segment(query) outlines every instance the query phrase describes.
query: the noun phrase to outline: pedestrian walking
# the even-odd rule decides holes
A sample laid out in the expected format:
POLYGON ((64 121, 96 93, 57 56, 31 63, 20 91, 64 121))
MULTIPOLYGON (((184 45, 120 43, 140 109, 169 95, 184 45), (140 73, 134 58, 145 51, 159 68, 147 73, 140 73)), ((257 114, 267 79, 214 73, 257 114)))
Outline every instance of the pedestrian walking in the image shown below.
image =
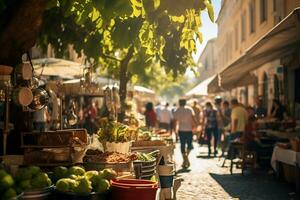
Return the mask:
POLYGON ((166 129, 168 131, 172 130, 171 129, 171 124, 173 117, 173 116, 170 109, 169 108, 169 103, 166 103, 165 107, 161 110, 159 116, 158 115, 159 124, 159 128, 166 129))
POLYGON ((218 147, 221 143, 221 137, 224 131, 224 124, 225 118, 222 107, 222 97, 218 96, 216 96, 215 99, 215 105, 217 113, 218 132, 217 145, 218 147))
POLYGON ((186 100, 184 99, 180 99, 179 102, 179 108, 175 111, 174 116, 174 118, 178 124, 178 131, 181 147, 181 151, 183 159, 183 163, 182 166, 183 168, 187 168, 191 165, 190 164, 188 156, 189 156, 190 152, 193 148, 192 142, 193 136, 193 127, 194 129, 196 123, 193 110, 189 107, 186 106, 186 100))
POLYGON ((222 155, 220 156, 224 156, 225 153, 228 149, 230 138, 229 131, 230 133, 231 116, 231 110, 230 105, 228 101, 224 101, 222 105, 223 105, 223 109, 224 123, 223 140, 223 142, 221 138, 222 144, 222 155))
POLYGON ((199 106, 197 101, 194 101, 193 104, 192 108, 194 112, 195 115, 196 125, 197 126, 201 125, 200 124, 200 115, 201 111, 200 106, 199 106))
POLYGON ((208 157, 212 156, 211 155, 211 142, 212 136, 214 139, 214 156, 218 155, 217 154, 217 150, 218 132, 218 125, 217 114, 217 110, 213 108, 212 104, 210 102, 206 102, 206 107, 204 111, 204 121, 205 133, 207 138, 208 148, 208 157))
POLYGON ((157 121, 157 117, 153 107, 153 103, 149 102, 146 105, 146 109, 145 114, 144 112, 145 118, 146 126, 152 128, 154 128, 156 125, 157 121))

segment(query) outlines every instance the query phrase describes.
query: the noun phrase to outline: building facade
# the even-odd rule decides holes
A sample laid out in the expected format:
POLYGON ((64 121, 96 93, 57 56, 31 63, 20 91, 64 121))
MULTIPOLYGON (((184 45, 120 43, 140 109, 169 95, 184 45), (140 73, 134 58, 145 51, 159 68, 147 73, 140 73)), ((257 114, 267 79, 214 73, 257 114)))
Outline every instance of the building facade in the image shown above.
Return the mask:
POLYGON ((218 71, 219 70, 217 65, 216 64, 216 55, 215 48, 216 50, 215 43, 216 45, 216 40, 215 38, 208 41, 203 51, 200 56, 199 60, 198 61, 198 65, 200 66, 199 71, 200 75, 198 79, 199 82, 201 82, 217 73, 218 71))
MULTIPOLYGON (((227 68, 231 64, 245 54, 246 50, 256 43, 260 38, 268 32, 297 7, 300 7, 300 0, 223 0, 220 12, 217 20, 218 28, 218 36, 216 42, 216 55, 218 59, 216 64, 220 70, 227 68)), ((251 84, 235 88, 222 94, 223 95, 231 97, 237 97, 243 104, 253 105, 255 97, 260 96, 264 99, 264 103, 266 107, 270 108, 272 99, 283 99, 283 75, 282 64, 279 58, 259 67, 258 69, 251 72, 258 79, 251 84)))

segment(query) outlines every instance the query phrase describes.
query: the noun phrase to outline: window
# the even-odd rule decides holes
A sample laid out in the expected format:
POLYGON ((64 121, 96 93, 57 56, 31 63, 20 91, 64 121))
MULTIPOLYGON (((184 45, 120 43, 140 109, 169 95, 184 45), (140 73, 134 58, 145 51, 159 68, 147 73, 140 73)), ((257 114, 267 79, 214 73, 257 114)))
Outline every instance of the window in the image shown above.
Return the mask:
POLYGON ((238 34, 238 21, 235 25, 235 50, 238 50, 238 42, 239 40, 238 37, 239 39, 238 34))
POLYGON ((263 91, 263 104, 265 108, 268 108, 268 92, 269 94, 268 87, 268 77, 266 73, 264 73, 263 82, 263 87, 262 85, 263 91))
POLYGON ((241 40, 242 42, 245 41, 246 37, 246 16, 244 11, 241 17, 241 40))
POLYGON ((267 0, 260 0, 260 22, 262 23, 266 21, 267 21, 267 9, 268 11, 267 4, 267 0))
POLYGON ((277 0, 273 0, 273 11, 276 12, 277 10, 277 0))
POLYGON ((277 75, 274 75, 274 98, 278 100, 280 100, 280 83, 279 79, 277 75))
POLYGON ((283 9, 284 5, 283 0, 273 0, 273 8, 274 20, 275 24, 276 24, 281 21, 284 17, 284 7, 283 9))
POLYGON ((250 33, 254 33, 256 30, 256 26, 254 25, 256 25, 255 21, 256 23, 255 12, 255 1, 251 1, 249 5, 249 13, 250 29, 250 33))
POLYGON ((208 70, 208 64, 209 66, 208 62, 208 59, 206 57, 205 62, 205 70, 208 70))

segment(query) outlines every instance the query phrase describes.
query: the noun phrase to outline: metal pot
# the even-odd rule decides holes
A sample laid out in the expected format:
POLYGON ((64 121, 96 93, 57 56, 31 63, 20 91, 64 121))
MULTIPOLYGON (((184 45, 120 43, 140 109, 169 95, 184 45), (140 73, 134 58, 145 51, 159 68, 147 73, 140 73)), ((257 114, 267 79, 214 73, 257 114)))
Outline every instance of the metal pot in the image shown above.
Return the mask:
POLYGON ((33 100, 33 96, 32 92, 29 88, 25 87, 18 87, 13 90, 13 94, 12 98, 15 104, 21 106, 28 106, 33 100))
POLYGON ((33 72, 31 64, 27 62, 23 63, 19 65, 15 68, 15 73, 17 77, 17 79, 24 80, 30 80, 32 78, 33 74, 33 72))
POLYGON ((33 100, 29 106, 28 107, 33 110, 39 110, 43 108, 48 104, 49 100, 49 96, 46 90, 45 90, 41 88, 36 88, 32 90, 33 96, 33 100))
POLYGON ((67 118, 68 124, 71 126, 75 125, 77 123, 78 119, 78 118, 73 109, 72 110, 72 111, 68 113, 67 118))

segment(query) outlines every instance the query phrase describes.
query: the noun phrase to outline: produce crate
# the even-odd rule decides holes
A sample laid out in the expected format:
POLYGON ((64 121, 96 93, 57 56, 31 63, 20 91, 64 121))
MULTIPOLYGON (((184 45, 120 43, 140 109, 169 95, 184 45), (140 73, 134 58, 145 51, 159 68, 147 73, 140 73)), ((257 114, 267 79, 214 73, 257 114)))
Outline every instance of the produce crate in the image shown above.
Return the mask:
POLYGON ((154 174, 155 176, 157 163, 156 159, 154 159, 150 161, 134 161, 134 168, 136 176, 136 178, 141 179, 151 179, 151 178, 154 174))
POLYGON ((23 148, 32 148, 40 146, 45 147, 64 147, 68 145, 73 145, 73 146, 77 144, 80 145, 87 145, 88 143, 88 135, 86 130, 84 129, 67 129, 65 130, 53 131, 38 133, 40 132, 22 133, 21 138, 21 143, 23 148))
POLYGON ((54 166, 63 165, 68 166, 77 163, 82 163, 82 159, 85 153, 86 148, 88 144, 88 140, 87 131, 84 129, 70 129, 66 130, 63 130, 47 132, 37 133, 21 133, 21 140, 22 148, 24 148, 24 164, 28 165, 49 166, 54 166))

